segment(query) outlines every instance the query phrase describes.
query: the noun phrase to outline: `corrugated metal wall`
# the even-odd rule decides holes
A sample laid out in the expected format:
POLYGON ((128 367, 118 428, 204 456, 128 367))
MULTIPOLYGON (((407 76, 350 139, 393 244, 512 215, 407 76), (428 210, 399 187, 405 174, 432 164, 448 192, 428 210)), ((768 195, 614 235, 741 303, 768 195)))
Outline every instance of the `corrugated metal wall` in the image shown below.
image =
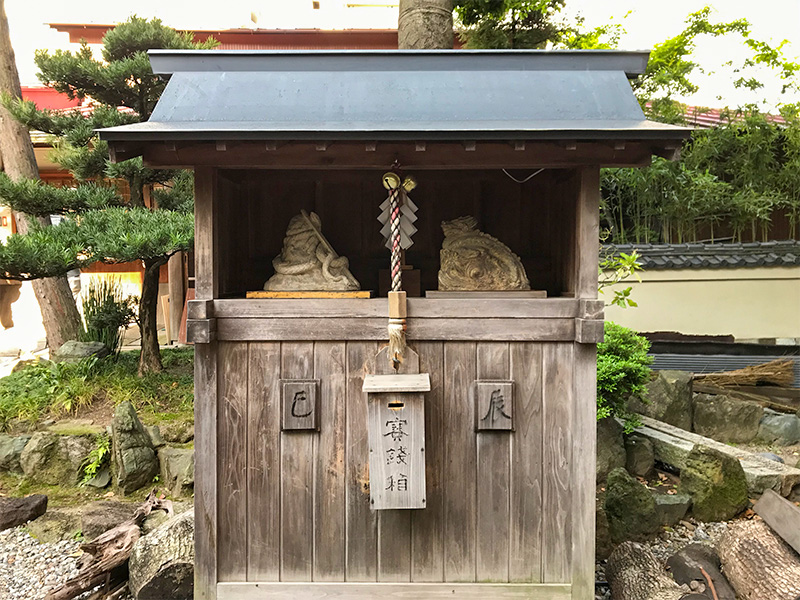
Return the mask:
POLYGON ((730 371, 750 366, 762 364, 781 358, 791 359, 794 363, 794 380, 793 387, 800 387, 800 356, 745 356, 723 355, 679 354, 653 354, 654 361, 652 367, 656 370, 681 370, 696 373, 707 373, 723 371, 730 371))

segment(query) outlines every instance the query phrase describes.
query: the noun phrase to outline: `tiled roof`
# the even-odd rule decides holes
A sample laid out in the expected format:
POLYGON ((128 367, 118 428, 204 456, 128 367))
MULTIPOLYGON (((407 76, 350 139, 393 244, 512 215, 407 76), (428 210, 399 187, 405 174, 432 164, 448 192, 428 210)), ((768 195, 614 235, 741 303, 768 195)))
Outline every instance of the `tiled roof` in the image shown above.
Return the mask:
POLYGON ((684 269, 710 269, 793 266, 800 266, 800 241, 781 241, 742 243, 727 243, 651 244, 629 244, 611 245, 604 247, 604 252, 631 254, 635 250, 640 255, 639 262, 645 270, 684 269))

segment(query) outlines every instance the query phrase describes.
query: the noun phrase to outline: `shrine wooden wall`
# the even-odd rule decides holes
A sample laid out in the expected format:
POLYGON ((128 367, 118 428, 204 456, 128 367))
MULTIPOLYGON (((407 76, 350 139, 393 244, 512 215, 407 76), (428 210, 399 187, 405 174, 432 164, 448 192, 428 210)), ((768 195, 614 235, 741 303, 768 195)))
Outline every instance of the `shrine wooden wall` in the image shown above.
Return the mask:
POLYGON ((393 582, 523 582, 570 583, 572 574, 573 452, 580 451, 580 441, 573 439, 573 415, 592 409, 573 392, 574 343, 498 342, 415 342, 422 372, 430 373, 432 388, 425 398, 427 481, 427 509, 408 511, 374 511, 370 509, 367 431, 367 397, 361 390, 364 373, 374 373, 378 342, 218 342, 217 472, 218 476, 218 581, 393 582), (281 432, 280 379, 319 379, 320 432, 281 432), (476 379, 511 379, 514 386, 514 432, 476 432, 474 392, 476 379))

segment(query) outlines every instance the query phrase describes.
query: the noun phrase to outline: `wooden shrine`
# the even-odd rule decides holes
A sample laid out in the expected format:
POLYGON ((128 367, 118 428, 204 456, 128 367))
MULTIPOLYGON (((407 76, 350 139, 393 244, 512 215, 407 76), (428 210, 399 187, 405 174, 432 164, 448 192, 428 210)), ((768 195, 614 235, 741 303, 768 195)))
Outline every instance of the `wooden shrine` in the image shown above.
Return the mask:
POLYGON ((195 342, 196 561, 195 598, 220 600, 401 597, 422 600, 433 598, 591 600, 594 589, 596 343, 603 338, 603 302, 597 299, 599 178, 602 166, 644 166, 653 155, 672 156, 687 130, 646 121, 627 81, 644 71, 648 53, 508 51, 330 52, 152 51, 153 70, 172 77, 149 122, 100 131, 116 161, 141 155, 148 166, 194 168, 196 203, 196 299, 189 306, 188 336, 195 342), (444 221, 485 232, 517 255, 531 291, 438 291, 444 221), (323 294, 261 291, 278 266, 289 222, 299 214, 319 225, 332 252, 325 260, 352 275, 361 290, 323 294), (392 318, 405 328, 406 351, 396 370, 387 357, 389 307, 385 291, 391 255, 377 219, 388 190, 381 181, 387 170, 415 177, 413 245, 405 247, 402 283, 408 296, 392 318))

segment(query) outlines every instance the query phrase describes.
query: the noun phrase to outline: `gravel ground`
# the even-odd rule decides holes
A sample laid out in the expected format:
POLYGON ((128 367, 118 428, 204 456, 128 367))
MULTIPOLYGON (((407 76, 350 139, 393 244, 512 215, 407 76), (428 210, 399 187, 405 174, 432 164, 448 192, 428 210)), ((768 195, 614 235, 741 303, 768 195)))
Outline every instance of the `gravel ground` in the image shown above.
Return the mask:
MULTIPOLYGON (((41 543, 29 535, 23 526, 0 532, 0 597, 4 600, 41 600, 49 590, 78 574, 77 563, 80 553, 78 541, 63 541, 56 543, 41 543)), ((131 596, 125 595, 122 600, 131 600, 131 596)))
MULTIPOLYGON (((665 564, 668 558, 691 543, 703 542, 708 543, 716 547, 728 528, 728 522, 700 523, 692 519, 681 522, 672 528, 664 531, 657 537, 646 544, 651 550, 656 558, 665 564)), ((605 571, 605 561, 596 562, 596 600, 611 600, 611 593, 606 582, 605 571)))

